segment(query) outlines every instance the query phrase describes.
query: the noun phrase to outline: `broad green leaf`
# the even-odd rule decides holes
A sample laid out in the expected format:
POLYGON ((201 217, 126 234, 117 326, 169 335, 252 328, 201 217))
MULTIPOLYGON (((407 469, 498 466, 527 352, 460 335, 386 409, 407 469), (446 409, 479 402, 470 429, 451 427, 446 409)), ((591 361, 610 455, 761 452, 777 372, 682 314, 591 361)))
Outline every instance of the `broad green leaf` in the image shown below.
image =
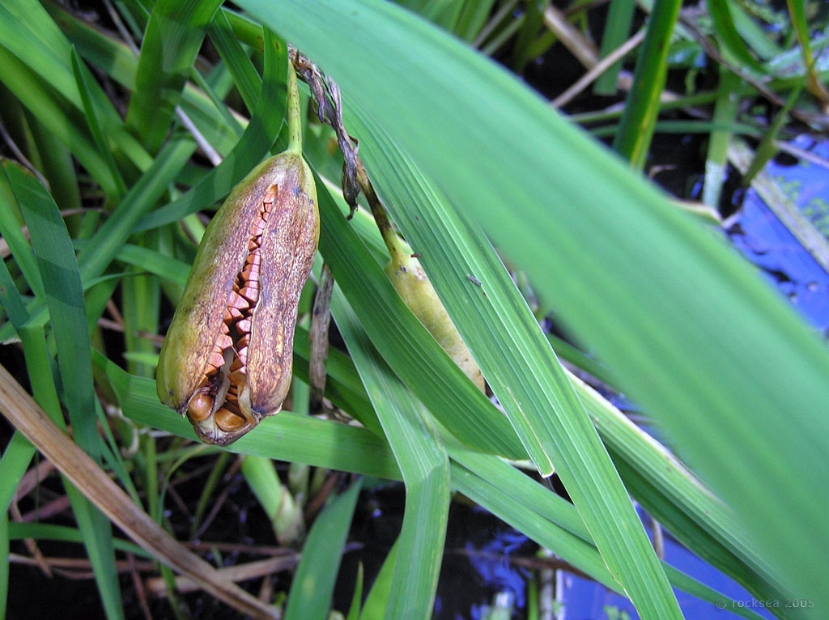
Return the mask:
MULTIPOLYGON (((670 206, 658 192, 550 110, 516 80, 447 36, 382 2, 287 2, 273 15, 260 0, 244 0, 243 4, 308 54, 338 81, 347 102, 387 132, 453 205, 482 227, 503 252, 527 273, 538 291, 552 301, 566 326, 608 364, 621 387, 658 421, 679 453, 733 510, 764 558, 794 594, 829 606, 829 593, 821 567, 829 551, 829 533, 823 525, 829 494, 822 479, 824 455, 829 452, 829 426, 823 403, 829 402, 829 353, 790 308, 719 239, 670 206)), ((374 148, 363 142, 364 153, 374 148)))
MULTIPOLYGON (((328 422, 310 417, 283 412, 265 420, 256 428, 229 448, 232 452, 264 456, 276 460, 305 463, 314 466, 358 473, 395 480, 402 479, 391 451, 385 441, 365 429, 334 422, 328 422)), ((95 363, 103 368, 117 395, 124 414, 134 421, 183 437, 195 440, 195 435, 189 422, 159 402, 156 393, 155 381, 128 374, 112 362, 96 354, 95 363)))
POLYGON ((14 192, 32 237, 32 245, 44 285, 46 301, 50 311, 57 349, 57 354, 64 386, 64 396, 77 442, 92 455, 101 456, 101 442, 97 433, 89 340, 87 334, 83 295, 79 270, 68 233, 52 198, 34 177, 16 165, 8 163, 2 167, 14 192))

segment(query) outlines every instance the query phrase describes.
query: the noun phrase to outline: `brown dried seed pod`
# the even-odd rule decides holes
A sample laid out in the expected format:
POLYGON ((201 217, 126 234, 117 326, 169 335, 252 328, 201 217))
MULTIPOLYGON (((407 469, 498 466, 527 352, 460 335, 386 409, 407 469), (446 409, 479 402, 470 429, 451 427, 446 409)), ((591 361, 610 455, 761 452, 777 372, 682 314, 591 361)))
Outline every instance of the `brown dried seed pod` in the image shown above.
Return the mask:
POLYGON ((188 282, 161 351, 157 377, 159 399, 190 418, 198 435, 207 443, 229 444, 255 426, 264 416, 277 414, 290 387, 293 339, 299 295, 310 270, 317 247, 319 224, 313 175, 299 154, 287 151, 261 164, 232 192, 207 229, 194 262, 188 282), (228 394, 238 397, 238 406, 227 403, 228 394))

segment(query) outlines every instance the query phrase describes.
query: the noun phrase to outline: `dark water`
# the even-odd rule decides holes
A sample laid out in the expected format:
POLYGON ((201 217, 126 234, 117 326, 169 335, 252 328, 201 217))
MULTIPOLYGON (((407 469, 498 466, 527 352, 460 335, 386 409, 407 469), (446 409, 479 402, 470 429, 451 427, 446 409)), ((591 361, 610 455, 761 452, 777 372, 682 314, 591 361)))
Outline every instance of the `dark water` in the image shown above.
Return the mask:
MULTIPOLYGON (((805 319, 825 336, 829 334, 829 275, 779 221, 754 190, 749 190, 744 197, 740 219, 728 232, 733 244, 750 261, 759 267, 765 275, 792 304, 805 319)), ((791 163, 790 158, 780 157, 768 165, 766 170, 778 183, 801 210, 825 236, 829 236, 829 169, 811 163, 791 163)), ((805 135, 793 141, 796 146, 809 151, 825 160, 829 160, 829 142, 817 142, 805 135)))

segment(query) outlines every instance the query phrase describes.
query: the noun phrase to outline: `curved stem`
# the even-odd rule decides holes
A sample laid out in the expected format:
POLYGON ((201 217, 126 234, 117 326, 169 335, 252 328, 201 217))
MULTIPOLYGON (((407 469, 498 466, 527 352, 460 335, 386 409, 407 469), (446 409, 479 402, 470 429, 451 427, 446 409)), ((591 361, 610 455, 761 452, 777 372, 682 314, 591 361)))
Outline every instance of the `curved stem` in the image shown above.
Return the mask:
POLYGON ((286 150, 301 155, 302 151, 302 121, 300 101, 298 91, 296 74, 293 65, 289 61, 287 76, 287 106, 286 115, 289 135, 288 142, 288 146, 286 150))

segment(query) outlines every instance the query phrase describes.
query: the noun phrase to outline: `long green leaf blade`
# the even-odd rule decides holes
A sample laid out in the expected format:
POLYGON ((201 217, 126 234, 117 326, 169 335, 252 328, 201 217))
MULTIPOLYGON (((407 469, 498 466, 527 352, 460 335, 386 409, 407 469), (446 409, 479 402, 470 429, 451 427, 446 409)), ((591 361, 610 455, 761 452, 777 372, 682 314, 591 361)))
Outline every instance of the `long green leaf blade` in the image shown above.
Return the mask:
POLYGON ((648 23, 645 37, 636 66, 633 84, 627 98, 618 132, 612 146, 637 169, 643 169, 650 145, 665 83, 667 71, 667 59, 671 38, 681 5, 681 0, 662 0, 655 3, 648 23))
MULTIPOLYGON (((103 445, 97 431, 96 403, 92 377, 91 356, 80 273, 68 233, 56 205, 51 197, 34 177, 13 164, 6 164, 4 171, 14 192, 32 236, 32 243, 42 277, 46 299, 50 312, 65 400, 76 441, 85 451, 99 460, 103 452, 103 445)), ((111 532, 107 518, 66 480, 65 485, 79 527, 83 533, 88 553, 108 616, 115 618, 123 617, 111 532)))
POLYGON ((335 289, 332 307, 338 326, 354 359, 401 470, 406 487, 406 500, 402 529, 396 545, 398 556, 403 561, 397 561, 384 617, 393 620, 397 618, 430 618, 432 614, 446 532, 450 499, 449 458, 425 407, 403 386, 376 351, 341 293, 335 289))
POLYGON ((344 493, 331 502, 317 519, 311 529, 303 551, 302 557, 293 580, 284 616, 285 620, 325 620, 328 616, 338 569, 362 482, 358 480, 344 493))
POLYGON ((207 206, 223 197, 262 160, 276 139, 284 118, 284 103, 277 103, 286 101, 285 88, 285 77, 287 73, 287 49, 284 42, 278 41, 271 32, 266 32, 264 75, 254 113, 243 134, 228 156, 185 195, 148 215, 136 226, 135 230, 145 230, 176 221, 207 206))
POLYGON ((126 120, 127 127, 140 138, 150 152, 156 152, 167 134, 193 63, 199 51, 208 25, 221 0, 158 0, 155 4, 143 39, 136 77, 136 89, 130 102, 126 120))

